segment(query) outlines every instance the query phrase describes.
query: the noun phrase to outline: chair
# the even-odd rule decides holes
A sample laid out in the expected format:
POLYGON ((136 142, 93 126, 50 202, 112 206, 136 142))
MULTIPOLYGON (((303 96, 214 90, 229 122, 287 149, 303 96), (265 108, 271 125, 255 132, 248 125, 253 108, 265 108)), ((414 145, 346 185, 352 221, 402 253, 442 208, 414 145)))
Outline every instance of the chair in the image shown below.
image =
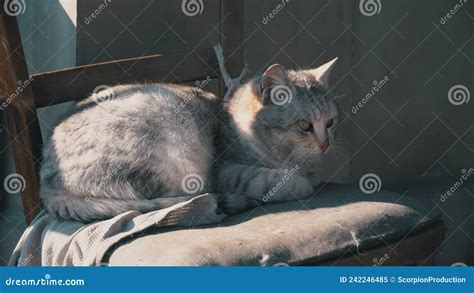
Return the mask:
MULTIPOLYGON (((36 113, 37 108, 83 99, 98 85, 137 82, 188 82, 210 78, 220 78, 218 63, 212 48, 206 48, 190 52, 177 52, 170 54, 162 54, 80 66, 29 76, 27 69, 16 18, 6 14, 2 8, 0 15, 0 56, 4 56, 0 66, 0 103, 5 103, 5 126, 10 138, 17 172, 23 176, 27 183, 21 193, 26 223, 30 223, 42 208, 39 196, 39 177, 38 172, 41 155, 42 140, 36 113), (128 75, 122 75, 121 68, 133 65, 128 75), (176 68, 173 75, 167 74, 176 68)), ((236 240, 232 233, 249 230, 249 237, 265 237, 265 232, 258 229, 259 225, 270 225, 270 219, 276 219, 287 222, 286 229, 289 235, 298 236, 294 231, 305 234, 301 224, 311 225, 311 221, 321 217, 321 205, 326 206, 337 218, 345 215, 338 213, 339 208, 344 209, 343 203, 356 199, 361 200, 357 205, 359 214, 369 210, 371 217, 359 227, 363 222, 354 222, 354 226, 350 233, 339 239, 330 236, 334 227, 331 222, 325 224, 324 231, 320 229, 308 229, 308 233, 301 241, 315 240, 314 233, 322 233, 327 236, 326 243, 320 243, 325 252, 318 251, 318 245, 313 245, 304 253, 298 252, 298 243, 276 243, 276 241, 288 241, 288 238, 267 238, 264 247, 288 256, 282 262, 297 265, 334 264, 359 264, 372 265, 374 257, 379 257, 389 250, 391 257, 387 264, 429 264, 443 237, 444 229, 439 214, 424 215, 423 208, 411 201, 403 202, 405 208, 399 211, 393 195, 382 196, 381 204, 389 210, 384 214, 362 205, 363 200, 353 188, 336 189, 335 198, 322 197, 308 204, 318 211, 295 220, 287 216, 295 211, 296 207, 290 203, 274 205, 268 209, 276 214, 264 216, 261 209, 252 215, 245 214, 233 216, 221 226, 174 231, 186 239, 193 239, 197 231, 207 239, 214 239, 220 235, 226 239, 218 249, 229 251, 227 259, 213 264, 260 264, 248 248, 239 250, 228 243, 236 240), (386 233, 365 232, 366 238, 360 239, 355 233, 382 222, 393 227, 386 233), (289 250, 276 250, 277 245, 290 246, 289 250), (401 222, 407 227, 396 227, 401 222), (392 220, 383 220, 386 214, 392 220), (397 248, 392 247, 392 243, 398 243, 397 248), (355 244, 356 253, 350 249, 355 244), (344 242, 329 244, 339 240, 344 242)), ((243 1, 220 0, 220 40, 229 73, 235 77, 243 67, 243 1)), ((166 240, 174 239, 170 231, 163 239, 148 234, 120 247, 111 256, 111 264, 182 264, 187 265, 200 264, 195 260, 170 260, 171 250, 163 262, 157 261, 162 256, 154 255, 151 259, 140 262, 142 248, 152 241, 159 247, 165 246, 166 240)), ((182 249, 190 258, 197 247, 180 242, 182 249)), ((219 92, 222 97, 225 89, 221 79, 219 92)), ((248 247, 253 247, 258 241, 248 247)))

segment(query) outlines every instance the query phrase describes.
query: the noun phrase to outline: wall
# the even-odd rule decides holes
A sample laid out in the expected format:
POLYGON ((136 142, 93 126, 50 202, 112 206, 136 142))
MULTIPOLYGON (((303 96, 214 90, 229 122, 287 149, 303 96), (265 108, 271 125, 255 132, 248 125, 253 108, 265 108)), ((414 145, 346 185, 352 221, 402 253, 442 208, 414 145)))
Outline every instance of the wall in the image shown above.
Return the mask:
POLYGON ((474 167, 474 103, 451 103, 447 94, 452 86, 461 85, 466 86, 472 96, 474 89, 474 27, 473 23, 474 3, 469 1, 448 19, 440 19, 456 7, 457 1, 413 1, 404 0, 400 1, 383 1, 380 13, 373 16, 363 16, 358 9, 354 9, 354 34, 353 59, 350 71, 353 75, 352 106, 357 105, 372 89, 374 80, 381 81, 386 75, 389 80, 361 109, 351 113, 350 120, 352 125, 350 145, 353 158, 350 169, 351 181, 357 183, 365 173, 376 173, 385 188, 398 190, 402 194, 424 200, 427 206, 436 207, 442 214, 447 229, 446 240, 438 257, 438 262, 447 265, 461 261, 474 265, 474 179, 463 185, 448 199, 444 200, 441 196, 455 185, 464 171, 474 167))
POLYGON ((357 179, 368 171, 376 172, 385 182, 396 182, 441 175, 458 176, 462 169, 474 166, 474 134, 472 130, 474 106, 473 102, 456 106, 448 101, 448 92, 451 87, 458 84, 465 85, 473 92, 473 67, 474 47, 473 34, 474 26, 471 18, 474 5, 469 2, 445 24, 440 23, 440 17, 448 12, 458 1, 403 1, 382 1, 383 5, 380 14, 369 17, 361 16, 355 18, 354 29, 355 33, 354 58, 352 72, 357 78, 354 82, 353 105, 357 104, 371 90, 373 81, 383 79, 386 75, 390 80, 363 108, 351 116, 354 124, 351 143, 353 151, 359 153, 354 157, 351 167, 352 178, 357 179))

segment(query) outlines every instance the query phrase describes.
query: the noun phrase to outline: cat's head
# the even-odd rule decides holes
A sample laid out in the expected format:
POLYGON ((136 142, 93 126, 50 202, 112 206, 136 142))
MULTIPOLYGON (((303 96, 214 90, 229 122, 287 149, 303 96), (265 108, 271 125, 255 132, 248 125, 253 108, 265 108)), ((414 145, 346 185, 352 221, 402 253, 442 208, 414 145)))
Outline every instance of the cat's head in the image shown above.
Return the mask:
POLYGON ((339 122, 339 114, 334 99, 334 94, 330 92, 328 82, 330 73, 337 58, 315 69, 294 71, 286 69, 277 63, 269 67, 258 81, 260 89, 258 90, 261 107, 256 114, 252 127, 254 135, 265 147, 270 156, 281 165, 291 165, 297 163, 305 165, 310 165, 315 162, 330 151, 334 142, 336 130, 339 122))

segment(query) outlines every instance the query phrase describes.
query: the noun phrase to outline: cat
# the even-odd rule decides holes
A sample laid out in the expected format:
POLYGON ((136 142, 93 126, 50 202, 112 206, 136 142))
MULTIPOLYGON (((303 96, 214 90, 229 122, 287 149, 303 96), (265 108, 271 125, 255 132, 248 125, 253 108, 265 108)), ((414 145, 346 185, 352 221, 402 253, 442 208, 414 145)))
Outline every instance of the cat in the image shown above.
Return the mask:
POLYGON ((325 170, 318 170, 318 161, 330 151, 338 123, 338 111, 328 84, 329 75, 336 59, 311 70, 287 70, 279 64, 272 65, 263 73, 242 84, 224 102, 213 94, 193 87, 171 84, 150 84, 118 85, 93 94, 79 103, 54 127, 50 141, 44 146, 40 177, 40 196, 48 213, 56 219, 90 222, 108 219, 126 211, 137 210, 144 213, 168 207, 205 193, 214 194, 223 213, 233 214, 262 203, 306 198, 314 193, 313 185, 305 176, 310 170, 320 173, 325 170))

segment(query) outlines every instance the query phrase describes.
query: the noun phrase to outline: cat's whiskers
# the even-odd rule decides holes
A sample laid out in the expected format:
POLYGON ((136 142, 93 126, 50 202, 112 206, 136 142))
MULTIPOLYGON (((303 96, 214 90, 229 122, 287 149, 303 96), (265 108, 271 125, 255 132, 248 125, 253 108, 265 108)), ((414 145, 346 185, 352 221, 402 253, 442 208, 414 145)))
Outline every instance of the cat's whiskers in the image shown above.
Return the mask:
POLYGON ((350 156, 350 152, 345 149, 342 148, 337 146, 333 146, 333 148, 332 149, 340 153, 345 157, 349 157, 350 156))
POLYGON ((336 153, 341 155, 344 158, 348 158, 350 157, 350 153, 343 149, 336 147, 333 148, 333 149, 336 153))
POLYGON ((342 140, 341 140, 336 139, 332 141, 332 145, 336 145, 345 148, 343 147, 347 146, 347 142, 342 140))
POLYGON ((333 142, 344 144, 348 143, 344 140, 340 139, 339 139, 334 139, 333 142))
POLYGON ((334 148, 334 150, 333 148, 334 152, 336 155, 340 155, 343 159, 348 159, 349 157, 349 155, 347 154, 345 154, 339 150, 334 148))
POLYGON ((345 146, 347 145, 339 142, 334 142, 330 145, 335 146, 336 146, 345 150, 348 151, 345 146))
POLYGON ((334 102, 335 101, 344 97, 346 96, 344 95, 335 95, 337 96, 333 97, 334 102))
POLYGON ((292 160, 295 159, 298 154, 296 151, 297 150, 293 150, 285 159, 281 164, 281 168, 284 169, 287 167, 292 166, 294 165, 292 160))
MULTIPOLYGON (((329 153, 330 153, 332 149, 335 153, 346 159, 350 157, 350 152, 339 145, 334 143, 333 143, 330 149, 329 148, 329 153)), ((304 154, 308 154, 308 156, 306 156, 306 160, 311 154, 314 154, 314 150, 312 149, 307 148, 303 148, 302 151, 304 154)))
POLYGON ((296 151, 295 149, 295 153, 293 157, 298 157, 298 162, 303 163, 305 163, 311 156, 316 154, 314 149, 304 147, 299 149, 296 151))

